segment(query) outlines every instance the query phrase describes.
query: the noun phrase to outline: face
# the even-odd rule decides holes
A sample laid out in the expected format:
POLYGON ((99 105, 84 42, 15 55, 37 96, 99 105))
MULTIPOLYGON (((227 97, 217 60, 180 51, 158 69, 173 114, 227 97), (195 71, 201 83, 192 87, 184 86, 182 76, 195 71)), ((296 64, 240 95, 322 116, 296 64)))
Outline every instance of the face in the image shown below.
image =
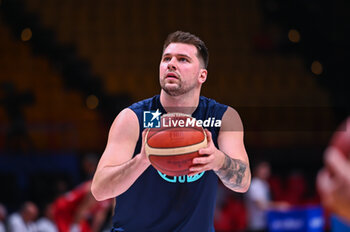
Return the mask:
POLYGON ((37 218, 38 214, 38 210, 36 206, 37 205, 31 204, 33 203, 28 203, 28 204, 25 209, 23 215, 22 215, 24 220, 27 221, 33 221, 37 218))
POLYGON ((160 76, 160 84, 162 89, 168 94, 172 96, 179 96, 189 92, 195 89, 200 89, 201 84, 205 82, 207 74, 207 70, 203 68, 197 56, 197 48, 193 45, 181 43, 172 43, 164 50, 160 64, 159 72, 160 76))
POLYGON ((257 176, 265 180, 267 180, 270 176, 270 165, 268 163, 264 162, 260 164, 257 168, 257 176))

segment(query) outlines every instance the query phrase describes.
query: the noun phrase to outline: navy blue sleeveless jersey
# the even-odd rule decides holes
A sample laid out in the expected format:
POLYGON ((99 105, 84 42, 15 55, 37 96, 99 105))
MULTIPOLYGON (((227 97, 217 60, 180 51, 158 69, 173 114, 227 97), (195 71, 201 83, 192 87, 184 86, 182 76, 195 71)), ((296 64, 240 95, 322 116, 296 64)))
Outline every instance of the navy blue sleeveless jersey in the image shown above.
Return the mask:
MULTIPOLYGON (((214 231, 213 221, 217 190, 218 178, 213 171, 207 171, 191 177, 187 176, 172 177, 159 172, 150 165, 128 190, 116 198, 116 202, 115 213, 113 217, 113 231, 138 232, 210 232, 214 231)), ((139 139, 134 152, 134 156, 140 152, 141 144, 141 135, 144 128, 144 111, 155 111, 158 109, 162 114, 166 113, 160 102, 160 96, 157 95, 153 97, 133 104, 129 108, 134 111, 138 118, 140 127, 139 139)), ((200 97, 199 104, 192 116, 199 120, 214 118, 220 121, 228 106, 220 104, 213 100, 205 97, 200 97)), ((216 127, 208 127, 212 134, 213 140, 217 147, 217 138, 220 128, 216 127)))

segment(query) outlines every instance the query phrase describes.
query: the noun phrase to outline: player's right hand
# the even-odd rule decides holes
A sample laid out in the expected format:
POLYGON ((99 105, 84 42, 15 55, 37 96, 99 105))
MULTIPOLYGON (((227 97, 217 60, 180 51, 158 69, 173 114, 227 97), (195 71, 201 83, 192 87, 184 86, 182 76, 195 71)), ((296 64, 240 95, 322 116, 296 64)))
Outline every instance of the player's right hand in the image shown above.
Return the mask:
POLYGON ((150 165, 150 162, 148 158, 145 150, 146 136, 148 130, 147 128, 143 130, 142 135, 142 141, 141 150, 139 154, 141 156, 142 160, 143 160, 149 163, 150 165))

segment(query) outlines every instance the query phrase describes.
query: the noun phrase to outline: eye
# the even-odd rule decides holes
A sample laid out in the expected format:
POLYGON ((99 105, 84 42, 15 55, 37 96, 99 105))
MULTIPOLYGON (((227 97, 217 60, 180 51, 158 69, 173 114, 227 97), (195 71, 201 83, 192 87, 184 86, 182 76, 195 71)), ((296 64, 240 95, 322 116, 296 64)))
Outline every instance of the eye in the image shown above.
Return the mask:
POLYGON ((166 61, 170 61, 170 57, 163 57, 163 61, 168 62, 166 61))
POLYGON ((188 62, 188 59, 183 57, 182 57, 178 59, 180 60, 178 61, 183 62, 188 62))

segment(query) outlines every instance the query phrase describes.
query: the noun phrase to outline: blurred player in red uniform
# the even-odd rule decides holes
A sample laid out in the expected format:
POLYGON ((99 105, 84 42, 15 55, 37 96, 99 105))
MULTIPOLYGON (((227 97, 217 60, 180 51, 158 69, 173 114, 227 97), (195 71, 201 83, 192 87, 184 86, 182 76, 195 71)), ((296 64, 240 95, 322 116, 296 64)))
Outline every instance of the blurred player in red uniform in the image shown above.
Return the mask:
POLYGON ((91 185, 91 181, 87 181, 78 186, 74 189, 67 193, 57 198, 53 204, 54 218, 58 228, 59 232, 96 232, 100 230, 104 223, 112 202, 112 200, 108 200, 99 202, 95 200, 90 191, 91 185))

